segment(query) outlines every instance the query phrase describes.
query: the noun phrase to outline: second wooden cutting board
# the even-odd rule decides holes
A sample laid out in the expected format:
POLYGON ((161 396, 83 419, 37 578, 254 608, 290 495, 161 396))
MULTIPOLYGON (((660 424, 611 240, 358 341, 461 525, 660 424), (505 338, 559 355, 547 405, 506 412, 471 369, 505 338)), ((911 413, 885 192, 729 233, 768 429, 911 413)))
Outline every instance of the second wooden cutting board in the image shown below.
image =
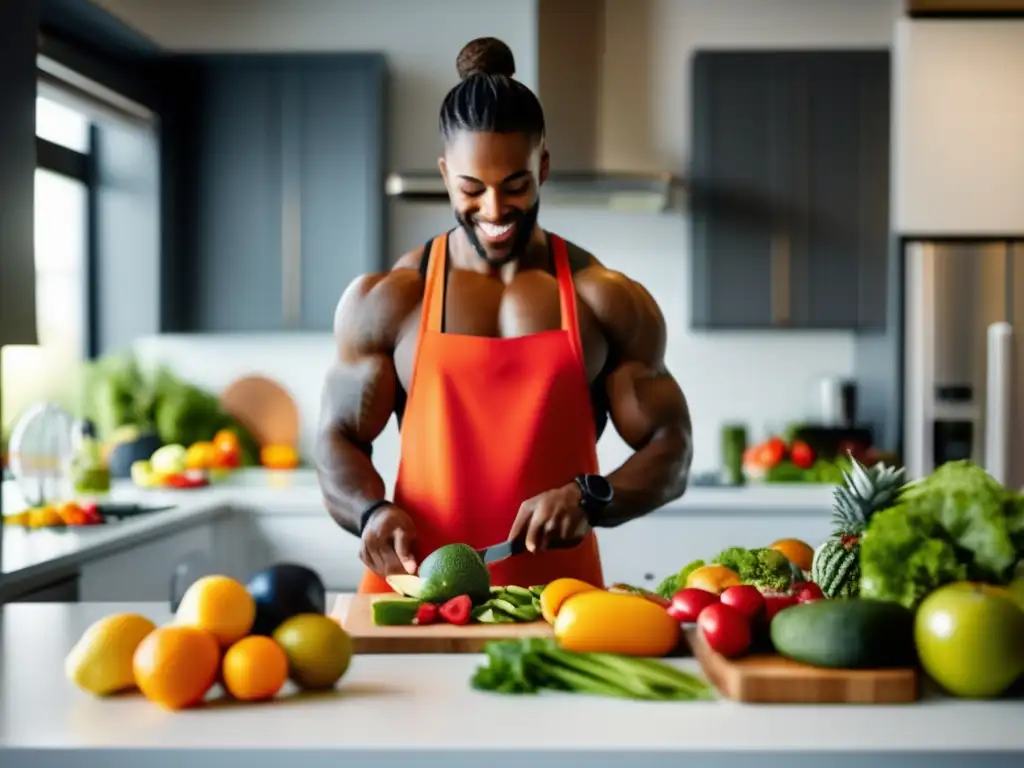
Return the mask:
POLYGON ((395 599, 395 595, 355 595, 343 602, 339 601, 332 611, 332 616, 338 620, 354 641, 354 653, 381 654, 480 653, 486 643, 497 640, 538 637, 545 638, 553 637, 552 626, 543 621, 525 623, 452 625, 442 623, 426 626, 397 626, 383 627, 373 624, 372 605, 376 599, 395 599))
POLYGON ((919 697, 919 682, 917 670, 912 669, 848 670, 818 668, 792 661, 777 654, 754 654, 736 659, 728 659, 711 649, 701 633, 694 626, 686 630, 687 639, 708 680, 727 698, 746 703, 799 703, 894 704, 915 702, 919 697))

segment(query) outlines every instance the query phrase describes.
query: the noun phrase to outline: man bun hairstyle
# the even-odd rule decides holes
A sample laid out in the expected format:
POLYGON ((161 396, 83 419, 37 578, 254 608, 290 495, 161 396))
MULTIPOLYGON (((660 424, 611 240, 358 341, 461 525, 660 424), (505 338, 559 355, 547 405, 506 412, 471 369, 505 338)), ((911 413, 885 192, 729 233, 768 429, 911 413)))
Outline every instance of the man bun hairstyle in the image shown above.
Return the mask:
POLYGON ((450 141, 461 131, 468 131, 528 134, 535 144, 543 139, 545 128, 543 110, 537 97, 528 87, 514 79, 515 61, 511 49, 502 41, 493 37, 481 37, 468 42, 457 55, 456 68, 461 81, 446 94, 441 106, 439 122, 441 134, 446 142, 450 141))

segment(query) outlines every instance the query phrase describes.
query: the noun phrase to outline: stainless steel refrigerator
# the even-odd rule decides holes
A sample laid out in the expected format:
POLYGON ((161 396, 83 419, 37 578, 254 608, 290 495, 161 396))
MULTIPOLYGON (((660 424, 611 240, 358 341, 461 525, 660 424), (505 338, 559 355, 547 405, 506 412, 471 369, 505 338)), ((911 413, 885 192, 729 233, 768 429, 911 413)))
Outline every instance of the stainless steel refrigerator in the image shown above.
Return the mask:
POLYGON ((1013 488, 1024 488, 1024 237, 1018 240, 944 239, 907 241, 904 245, 904 327, 903 346, 904 418, 903 455, 909 478, 921 478, 946 461, 968 458, 983 466, 999 481, 1013 488))

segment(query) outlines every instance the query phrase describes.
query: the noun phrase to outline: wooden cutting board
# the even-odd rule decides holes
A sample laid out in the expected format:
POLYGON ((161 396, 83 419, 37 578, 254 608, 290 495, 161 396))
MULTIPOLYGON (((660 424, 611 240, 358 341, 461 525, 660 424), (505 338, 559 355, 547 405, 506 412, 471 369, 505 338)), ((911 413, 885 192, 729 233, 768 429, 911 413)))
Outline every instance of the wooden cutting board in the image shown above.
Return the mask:
POLYGON ((543 621, 514 624, 473 624, 462 626, 446 625, 381 627, 374 625, 372 617, 372 603, 378 599, 395 599, 395 595, 355 595, 336 602, 331 615, 339 621, 353 640, 355 653, 382 654, 479 653, 488 641, 536 637, 546 638, 554 636, 551 626, 543 621))
POLYGON ((288 392, 278 383, 265 377, 253 375, 240 378, 229 385, 223 392, 220 399, 223 409, 241 424, 260 446, 281 445, 297 446, 299 435, 299 414, 297 406, 288 392))
POLYGON ((707 678, 723 696, 736 701, 751 703, 801 703, 894 704, 915 702, 919 697, 919 682, 917 670, 911 669, 862 670, 822 669, 795 662, 775 654, 758 654, 735 659, 726 658, 711 649, 701 633, 694 626, 686 629, 687 639, 707 678))

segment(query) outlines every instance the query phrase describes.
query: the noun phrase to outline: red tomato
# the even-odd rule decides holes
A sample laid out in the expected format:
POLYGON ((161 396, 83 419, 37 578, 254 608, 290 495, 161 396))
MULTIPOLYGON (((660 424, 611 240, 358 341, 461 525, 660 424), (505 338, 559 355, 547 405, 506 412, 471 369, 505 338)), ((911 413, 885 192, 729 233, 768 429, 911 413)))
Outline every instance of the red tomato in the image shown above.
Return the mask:
POLYGON ((738 610, 720 602, 705 607, 698 616, 697 625, 703 634, 710 647, 718 653, 729 658, 740 656, 750 648, 752 641, 751 627, 748 618, 738 610))
POLYGON ((769 624, 776 614, 786 608, 796 605, 798 602, 798 597, 790 595, 782 595, 778 596, 765 596, 765 612, 764 616, 769 624))
POLYGON ((765 609, 765 599, 759 590, 751 585, 741 585, 727 588, 720 596, 720 602, 738 610, 749 619, 757 618, 765 609))
POLYGON ((808 469, 812 467, 816 458, 814 451, 806 442, 798 440, 794 442, 790 449, 790 458, 793 464, 802 469, 808 469))
POLYGON ((803 603, 817 600, 826 599, 819 586, 810 583, 809 585, 800 590, 796 595, 798 602, 803 603))
POLYGON ((783 440, 777 437, 772 437, 759 447, 757 457, 757 463, 766 468, 776 467, 785 457, 786 451, 786 446, 783 440))
POLYGON ((715 594, 702 589, 694 588, 684 588, 674 594, 670 605, 667 609, 670 616, 680 623, 691 623, 696 622, 699 615, 704 608, 719 601, 719 597, 715 594))
POLYGON ((218 446, 218 450, 213 462, 213 468, 220 469, 236 469, 240 467, 241 463, 241 452, 237 444, 233 447, 226 445, 222 446, 218 446))

